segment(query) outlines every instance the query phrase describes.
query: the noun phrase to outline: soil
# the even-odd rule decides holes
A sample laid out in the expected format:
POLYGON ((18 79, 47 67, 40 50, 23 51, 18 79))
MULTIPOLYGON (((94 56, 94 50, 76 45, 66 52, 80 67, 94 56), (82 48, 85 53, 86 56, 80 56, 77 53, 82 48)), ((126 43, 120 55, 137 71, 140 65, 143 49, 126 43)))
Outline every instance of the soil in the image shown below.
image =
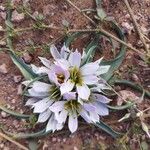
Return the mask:
MULTIPOLYGON (((125 149, 123 145, 126 143, 131 150, 135 150, 141 149, 139 142, 146 141, 150 146, 150 141, 145 133, 141 131, 138 136, 131 132, 130 135, 123 144, 112 138, 104 132, 94 127, 84 125, 84 128, 79 129, 76 133, 71 135, 67 128, 59 133, 47 135, 46 137, 38 139, 39 150, 78 150, 82 149, 99 150, 97 149, 120 150, 125 149)), ((91 28, 92 26, 88 20, 71 6, 64 0, 59 1, 57 0, 29 0, 30 8, 33 15, 35 12, 44 13, 45 18, 44 21, 47 24, 53 24, 59 27, 63 27, 62 23, 64 19, 69 23, 71 28, 82 29, 87 28, 91 28)), ((14 76, 22 75, 6 53, 2 52, 0 54, 0 66, 5 62, 8 73, 5 74, 0 72, 0 103, 5 104, 9 108, 18 112, 25 113, 23 112, 29 113, 29 108, 25 107, 20 95, 17 94, 22 80, 17 83, 14 80, 14 76)), ((33 42, 35 46, 37 46, 52 42, 62 34, 55 30, 50 30, 48 29, 44 31, 32 30, 24 32, 16 37, 13 41, 13 45, 21 58, 27 49, 31 52, 32 59, 30 63, 34 63, 39 64, 38 56, 43 56, 50 57, 48 51, 44 52, 41 48, 37 48, 32 52, 29 44, 29 40, 33 42)), ((123 63, 120 68, 116 72, 121 78, 128 79, 140 84, 149 91, 150 89, 150 77, 149 79, 150 70, 149 66, 143 62, 138 54, 129 49, 128 50, 123 63)), ((122 26, 123 22, 126 22, 132 25, 132 20, 128 13, 125 5, 122 1, 114 0, 103 0, 103 7, 109 16, 114 17, 117 23, 125 30, 122 26)), ((135 14, 140 27, 146 29, 150 29, 150 0, 131 0, 130 4, 135 14)), ((4 126, 10 132, 26 132, 30 130, 25 120, 18 120, 8 115, 1 112, 0 117, 0 125, 4 126)), ((116 130, 120 132, 126 132, 132 128, 133 123, 131 122, 118 123, 116 122, 128 112, 124 111, 122 113, 116 113, 112 112, 108 117, 100 118, 112 126, 116 130)), ((143 47, 141 44, 136 31, 134 29, 131 33, 127 30, 126 38, 127 42, 132 44, 136 48, 141 51, 143 51, 143 47)), ((73 0, 72 2, 81 9, 91 8, 95 9, 95 4, 92 0, 86 1, 88 0, 73 0)), ((18 150, 20 149, 13 144, 0 137, 0 150, 18 150)), ((34 21, 30 17, 26 16, 22 21, 12 23, 17 28, 22 28, 29 27, 34 21)), ((89 37, 85 37, 73 43, 72 47, 82 49, 90 42, 89 37)), ((149 107, 150 103, 146 98, 138 107, 141 111, 149 107)), ((142 94, 137 93, 131 89, 123 87, 119 87, 118 91, 127 90, 140 97, 142 94)), ((112 58, 112 54, 105 46, 104 58, 108 59, 112 58)), ((1 14, 6 11, 0 10, 0 25, 5 29, 5 24, 1 14)), ((14 9, 18 9, 22 2, 21 0, 14 0, 15 5, 14 9)), ((28 140, 19 140, 19 142, 28 147, 28 140)), ((5 0, 0 0, 0 6, 5 6, 5 0)), ((61 40, 56 42, 56 44, 59 48, 63 41, 61 40)), ((2 39, 4 33, 0 33, 0 39, 2 39)), ((92 17, 94 13, 87 14, 92 17)), ((146 35, 150 39, 150 33, 146 35)), ((37 126, 33 128, 36 130, 37 126)), ((149 123, 150 119, 146 122, 149 123)))

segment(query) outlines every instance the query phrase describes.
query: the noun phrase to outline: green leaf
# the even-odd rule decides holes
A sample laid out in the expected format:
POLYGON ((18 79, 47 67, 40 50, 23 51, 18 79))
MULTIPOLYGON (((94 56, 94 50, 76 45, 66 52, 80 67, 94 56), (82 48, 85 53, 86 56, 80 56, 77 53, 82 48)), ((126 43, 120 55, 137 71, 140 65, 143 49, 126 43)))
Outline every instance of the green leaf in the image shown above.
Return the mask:
POLYGON ((0 105, 0 110, 1 110, 19 119, 29 119, 30 117, 30 115, 21 114, 17 112, 10 110, 5 107, 0 105))
POLYGON ((22 139, 37 138, 42 137, 50 133, 52 132, 50 131, 46 132, 46 129, 41 129, 43 130, 33 133, 12 133, 7 131, 3 129, 2 128, 3 132, 12 137, 15 139, 22 139))
POLYGON ((80 36, 81 36, 86 33, 77 32, 72 34, 71 35, 66 37, 65 43, 67 47, 69 47, 71 43, 72 42, 80 36))
POLYGON ((38 76, 33 72, 31 68, 20 59, 18 58, 14 52, 9 51, 9 54, 13 62, 18 68, 21 72, 25 78, 26 79, 28 80, 33 79, 38 76))
POLYGON ((29 141, 29 149, 32 150, 38 150, 38 146, 39 148, 38 144, 38 140, 36 139, 31 139, 27 140, 29 141))
POLYGON ((88 51, 84 58, 82 60, 81 66, 82 66, 87 63, 92 59, 93 59, 93 52, 96 48, 98 46, 92 46, 88 51))
POLYGON ((150 98, 150 92, 146 90, 141 86, 136 83, 130 82, 132 81, 124 80, 114 79, 113 81, 112 79, 112 84, 120 85, 124 85, 128 87, 130 87, 142 93, 142 95, 144 90, 144 96, 148 96, 146 97, 150 98))
POLYGON ((96 126, 104 131, 110 135, 114 138, 117 138, 123 135, 123 134, 115 131, 109 126, 103 122, 101 120, 100 122, 96 122, 95 125, 96 126))
MULTIPOLYGON (((121 64, 125 56, 126 51, 126 47, 125 46, 121 44, 121 49, 117 56, 112 60, 106 61, 102 61, 101 65, 110 65, 110 67, 109 71, 105 74, 101 76, 101 77, 107 81, 110 80, 111 76, 112 78, 113 73, 121 64)), ((125 37, 123 33, 119 27, 113 22, 111 22, 112 25, 114 30, 117 34, 120 39, 124 41, 125 41, 125 37)))
POLYGON ((121 106, 113 106, 107 105, 108 107, 109 108, 113 110, 122 110, 127 109, 133 106, 135 103, 132 103, 130 102, 126 104, 121 106))
POLYGON ((96 11, 97 9, 97 14, 100 19, 103 20, 107 17, 107 16, 104 10, 102 9, 104 8, 97 8, 96 11))

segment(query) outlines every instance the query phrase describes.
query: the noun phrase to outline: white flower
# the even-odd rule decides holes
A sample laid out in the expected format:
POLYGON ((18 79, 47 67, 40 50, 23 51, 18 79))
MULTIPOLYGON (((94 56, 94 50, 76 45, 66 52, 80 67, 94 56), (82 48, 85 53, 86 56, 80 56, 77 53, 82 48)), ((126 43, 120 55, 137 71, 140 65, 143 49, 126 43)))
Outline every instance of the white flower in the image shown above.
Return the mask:
POLYGON ((98 82, 100 79, 99 75, 103 74, 107 72, 110 66, 99 66, 101 59, 100 59, 97 61, 85 64, 86 65, 81 66, 81 60, 82 62, 81 54, 76 50, 75 52, 71 52, 68 58, 69 59, 56 59, 56 61, 54 63, 64 69, 69 71, 70 73, 70 77, 67 81, 62 84, 60 88, 62 96, 65 93, 72 91, 73 88, 75 87, 78 94, 81 99, 89 100, 88 99, 89 97, 91 92, 89 88, 89 86, 98 84, 98 82))
MULTIPOLYGON (((33 112, 39 114, 37 123, 42 123, 48 121, 46 129, 46 131, 48 131, 50 130, 54 132, 55 130, 59 130, 63 127, 62 124, 58 123, 54 116, 54 114, 49 108, 55 101, 60 99, 60 92, 58 87, 53 85, 38 81, 37 81, 33 83, 28 90, 29 97, 30 97, 26 103, 26 106, 31 106, 32 109, 33 107, 33 112)), ((25 82, 25 83, 27 85, 26 83, 30 83, 29 82, 25 82)))
POLYGON ((93 94, 91 97, 91 103, 90 101, 85 103, 84 102, 82 106, 76 99, 76 94, 71 92, 64 95, 64 100, 62 101, 55 102, 48 108, 53 112, 54 112, 56 117, 55 117, 59 124, 65 124, 68 116, 68 125, 69 129, 72 133, 76 131, 78 127, 78 117, 81 116, 86 122, 91 123, 99 122, 99 116, 104 116, 109 114, 109 112, 106 104, 111 101, 104 96, 99 94, 93 94), (67 101, 65 100, 67 97, 67 101))

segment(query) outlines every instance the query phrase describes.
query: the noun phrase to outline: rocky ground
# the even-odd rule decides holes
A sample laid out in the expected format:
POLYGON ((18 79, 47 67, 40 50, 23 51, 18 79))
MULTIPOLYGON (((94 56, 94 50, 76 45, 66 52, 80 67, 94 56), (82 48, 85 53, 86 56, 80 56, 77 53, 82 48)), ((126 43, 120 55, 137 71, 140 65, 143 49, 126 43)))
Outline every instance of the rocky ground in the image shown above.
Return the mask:
MULTIPOLYGON (((132 122, 117 123, 117 120, 124 116, 125 112, 120 113, 111 113, 109 117, 102 118, 115 129, 121 132, 125 132, 133 128, 138 131, 132 131, 124 140, 115 140, 105 133, 94 127, 86 126, 85 125, 74 134, 72 136, 66 129, 59 133, 47 136, 38 140, 39 150, 72 150, 89 149, 93 150, 102 149, 113 150, 111 149, 124 150, 128 148, 132 150, 148 150, 149 149, 150 142, 146 134, 141 129, 140 125, 131 123, 132 122), (143 145, 148 147, 147 149, 143 149, 143 145)), ((27 0, 33 16, 35 16, 39 13, 41 13, 45 16, 44 22, 56 26, 63 27, 64 21, 69 22, 71 28, 81 28, 79 29, 89 28, 92 26, 89 21, 85 18, 64 0, 59 1, 57 0, 27 0)), ((11 109, 22 113, 31 111, 27 108, 25 108, 20 95, 21 91, 21 81, 25 80, 7 54, 1 51, 0 56, 0 103, 5 105, 11 109)), ((18 55, 24 59, 26 63, 39 63, 37 56, 42 55, 49 57, 46 47, 44 51, 38 46, 53 42, 62 34, 55 30, 50 30, 40 31, 30 30, 22 33, 13 40, 14 46, 18 55), (31 45, 34 45, 34 51, 31 45)), ((136 48, 141 51, 143 51, 143 46, 138 36, 133 24, 130 16, 123 1, 113 0, 103 0, 103 7, 109 16, 113 17, 124 31, 126 35, 126 40, 136 48)), ((142 85, 146 89, 150 90, 150 77, 149 79, 150 70, 149 66, 141 60, 139 55, 128 48, 125 60, 122 65, 116 73, 120 75, 122 78, 131 80, 142 85)), ((130 4, 139 25, 143 33, 150 39, 150 0, 131 0, 130 4)), ((31 130, 25 120, 18 120, 1 111, 0 114, 0 125, 4 126, 11 132, 22 132, 31 130)), ((25 14, 19 12, 19 6, 23 4, 23 1, 19 0, 13 0, 14 6, 14 10, 12 20, 16 28, 24 28, 33 24, 33 20, 25 14)), ((131 89, 123 87, 116 87, 116 89, 125 99, 128 98, 136 100, 142 95, 135 92, 131 89)), ((0 30, 5 28, 6 4, 6 0, 0 0, 0 30)), ((88 0, 73 0, 72 2, 81 9, 91 8, 95 9, 95 4, 92 0, 86 1, 88 0)), ((0 137, 0 150, 20 150, 15 145, 0 137)), ((74 43, 73 47, 83 48, 88 42, 89 38, 85 38, 78 40, 74 43)), ((140 111, 150 106, 149 100, 145 99, 139 107, 140 111)), ((0 47, 4 48, 6 44, 5 40, 0 42, 0 47)), ((111 53, 105 53, 105 59, 111 58, 111 53)), ((27 146, 28 141, 26 140, 18 141, 27 146)), ((4 37, 4 33, 0 31, 0 40, 4 37)), ((57 42, 58 47, 63 42, 57 42)), ((88 16, 94 16, 91 12, 88 16)), ((150 119, 146 122, 149 123, 150 119)))

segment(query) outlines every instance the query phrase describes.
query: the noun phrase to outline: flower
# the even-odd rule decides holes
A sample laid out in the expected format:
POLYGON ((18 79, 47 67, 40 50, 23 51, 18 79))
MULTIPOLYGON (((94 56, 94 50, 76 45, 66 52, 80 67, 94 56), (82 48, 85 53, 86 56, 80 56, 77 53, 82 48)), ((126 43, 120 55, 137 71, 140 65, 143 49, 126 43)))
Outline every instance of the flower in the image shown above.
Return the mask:
POLYGON ((89 97, 91 92, 89 86, 94 85, 96 85, 100 79, 99 75, 106 73, 109 69, 110 66, 101 66, 99 65, 102 59, 100 59, 94 62, 87 63, 81 66, 82 62, 81 54, 76 50, 75 52, 70 52, 68 59, 56 59, 56 61, 54 63, 64 69, 69 71, 70 73, 70 78, 60 86, 60 90, 62 95, 65 93, 72 91, 74 87, 75 87, 78 94, 81 99, 89 100, 88 99, 89 97))
POLYGON ((39 75, 43 74, 47 75, 48 79, 44 80, 44 82, 40 81, 26 81, 22 83, 28 87, 27 95, 30 97, 26 103, 26 106, 30 106, 33 110, 33 114, 34 113, 38 114, 38 123, 47 122, 46 131, 54 131, 62 129, 67 119, 68 119, 68 125, 69 129, 72 133, 76 131, 78 127, 78 118, 81 117, 88 123, 94 123, 99 122, 100 116, 105 116, 109 114, 109 111, 107 105, 110 101, 107 97, 100 94, 105 92, 103 90, 110 88, 106 85, 106 81, 101 78, 101 74, 105 74, 109 70, 110 66, 108 65, 104 66, 100 64, 102 59, 102 58, 94 62, 86 62, 87 56, 85 52, 83 56, 76 50, 73 52, 68 49, 65 45, 61 48, 60 53, 57 49, 53 44, 50 49, 51 54, 54 58, 54 62, 42 57, 39 57, 44 66, 38 67, 34 65, 31 66, 34 72, 39 75))
POLYGON ((68 116, 68 125, 69 129, 72 133, 76 131, 78 127, 78 117, 81 116, 86 122, 90 123, 94 123, 99 122, 99 117, 102 116, 108 115, 109 113, 108 109, 106 104, 110 101, 108 98, 100 94, 94 94, 89 98, 92 100, 85 103, 84 102, 82 106, 76 99, 76 93, 72 92, 70 92, 64 95, 64 100, 62 101, 58 101, 53 103, 49 108, 52 112, 54 112, 56 120, 61 124, 65 124, 68 116))
MULTIPOLYGON (((37 123, 42 123, 48 121, 46 129, 46 131, 52 130, 54 132, 55 130, 59 130, 63 127, 60 123, 59 124, 55 118, 54 114, 49 108, 55 101, 59 100, 61 96, 60 97, 60 92, 58 87, 54 85, 45 83, 44 82, 36 81, 30 86, 30 88, 28 90, 29 98, 26 103, 26 106, 31 106, 32 109, 33 107, 33 112, 39 114, 37 123)), ((29 85, 25 83, 30 83, 26 81, 27 82, 23 82, 23 84, 27 85, 29 85)))

